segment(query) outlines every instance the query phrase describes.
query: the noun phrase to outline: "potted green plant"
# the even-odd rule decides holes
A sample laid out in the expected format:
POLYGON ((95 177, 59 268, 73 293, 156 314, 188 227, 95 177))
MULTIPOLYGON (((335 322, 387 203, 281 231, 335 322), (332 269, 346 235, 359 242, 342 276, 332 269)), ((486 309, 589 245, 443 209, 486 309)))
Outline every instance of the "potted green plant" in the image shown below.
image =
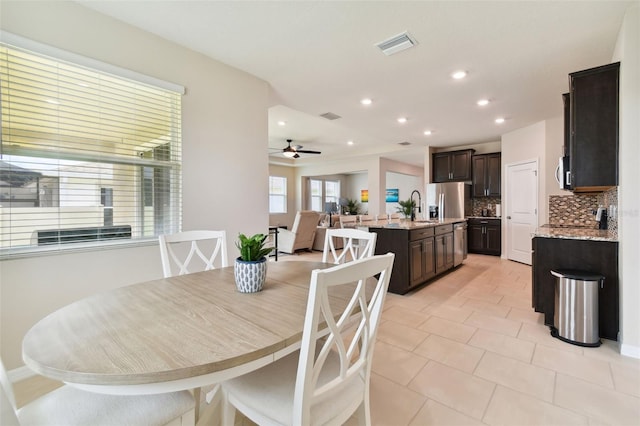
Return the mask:
POLYGON ((267 262, 267 255, 272 251, 272 247, 265 247, 267 235, 261 234, 256 234, 250 237, 240 233, 236 245, 240 252, 240 256, 235 260, 234 267, 234 273, 236 285, 239 292, 246 293, 251 293, 261 291, 266 280, 267 262))
POLYGON ((345 213, 348 214, 353 215, 357 215, 359 214, 360 204, 357 200, 353 199, 347 199, 346 202, 345 209, 345 213))
POLYGON ((405 218, 410 218, 414 209, 415 209, 416 205, 415 201, 411 199, 407 199, 406 201, 400 201, 397 203, 401 206, 397 207, 397 212, 401 213, 403 214, 405 218))

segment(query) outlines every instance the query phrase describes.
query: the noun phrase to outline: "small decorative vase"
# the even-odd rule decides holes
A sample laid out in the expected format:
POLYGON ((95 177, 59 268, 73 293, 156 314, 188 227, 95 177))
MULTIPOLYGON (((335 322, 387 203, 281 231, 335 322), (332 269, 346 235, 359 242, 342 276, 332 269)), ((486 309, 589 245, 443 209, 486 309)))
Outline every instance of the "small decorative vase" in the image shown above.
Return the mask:
POLYGON ((244 261, 239 257, 237 257, 234 266, 234 273, 237 290, 243 293, 253 293, 261 291, 266 280, 267 262, 267 258, 265 257, 257 261, 244 261))

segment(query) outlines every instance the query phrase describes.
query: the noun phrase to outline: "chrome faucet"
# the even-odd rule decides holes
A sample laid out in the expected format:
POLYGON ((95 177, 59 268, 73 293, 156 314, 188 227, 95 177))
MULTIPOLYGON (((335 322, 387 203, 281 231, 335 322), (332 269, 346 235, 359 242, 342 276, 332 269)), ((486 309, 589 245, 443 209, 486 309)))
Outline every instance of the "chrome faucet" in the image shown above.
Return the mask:
MULTIPOLYGON (((418 213, 421 213, 421 195, 419 191, 417 190, 413 190, 410 197, 411 201, 413 201, 413 197, 414 193, 417 193, 418 197, 418 206, 417 204, 418 213)), ((414 207, 411 212, 411 221, 414 221, 416 217, 415 212, 415 207, 414 207)))

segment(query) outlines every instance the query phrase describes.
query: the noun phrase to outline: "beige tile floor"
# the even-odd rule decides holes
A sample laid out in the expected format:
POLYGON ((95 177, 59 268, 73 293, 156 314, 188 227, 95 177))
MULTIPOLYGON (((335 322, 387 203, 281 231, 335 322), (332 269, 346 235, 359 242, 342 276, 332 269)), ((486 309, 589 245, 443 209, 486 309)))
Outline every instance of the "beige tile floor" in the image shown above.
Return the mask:
MULTIPOLYGON (((405 296, 388 294, 375 352, 371 383, 372 424, 387 426, 416 425, 640 425, 640 360, 620 356, 616 342, 605 340, 600 348, 585 348, 565 343, 551 337, 539 314, 531 308, 531 270, 529 266, 491 256, 470 255, 462 266, 433 282, 405 296)), ((16 387, 22 404, 39 393, 29 381, 16 387)), ((315 252, 281 256, 279 261, 319 260, 322 254, 315 252)), ((239 416, 235 424, 251 424, 239 416)), ((204 415, 202 424, 210 416, 204 415)))
MULTIPOLYGON (((640 360, 620 356, 616 342, 605 340, 600 348, 585 348, 568 344, 552 337, 541 316, 531 308, 531 270, 529 266, 496 257, 470 254, 461 267, 419 289, 404 296, 388 294, 376 345, 371 384, 372 421, 374 425, 601 425, 640 425, 640 360)), ((320 256, 315 253, 281 257, 282 261, 303 260, 320 256)))

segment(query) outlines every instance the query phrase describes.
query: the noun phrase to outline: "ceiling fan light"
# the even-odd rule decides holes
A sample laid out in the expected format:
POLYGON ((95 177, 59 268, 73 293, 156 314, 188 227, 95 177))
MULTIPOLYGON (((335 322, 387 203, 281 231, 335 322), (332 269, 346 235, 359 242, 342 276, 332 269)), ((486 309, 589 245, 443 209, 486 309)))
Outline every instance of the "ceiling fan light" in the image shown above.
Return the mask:
POLYGON ((292 158, 296 158, 297 153, 295 151, 291 150, 292 151, 284 151, 283 154, 285 157, 292 158))

